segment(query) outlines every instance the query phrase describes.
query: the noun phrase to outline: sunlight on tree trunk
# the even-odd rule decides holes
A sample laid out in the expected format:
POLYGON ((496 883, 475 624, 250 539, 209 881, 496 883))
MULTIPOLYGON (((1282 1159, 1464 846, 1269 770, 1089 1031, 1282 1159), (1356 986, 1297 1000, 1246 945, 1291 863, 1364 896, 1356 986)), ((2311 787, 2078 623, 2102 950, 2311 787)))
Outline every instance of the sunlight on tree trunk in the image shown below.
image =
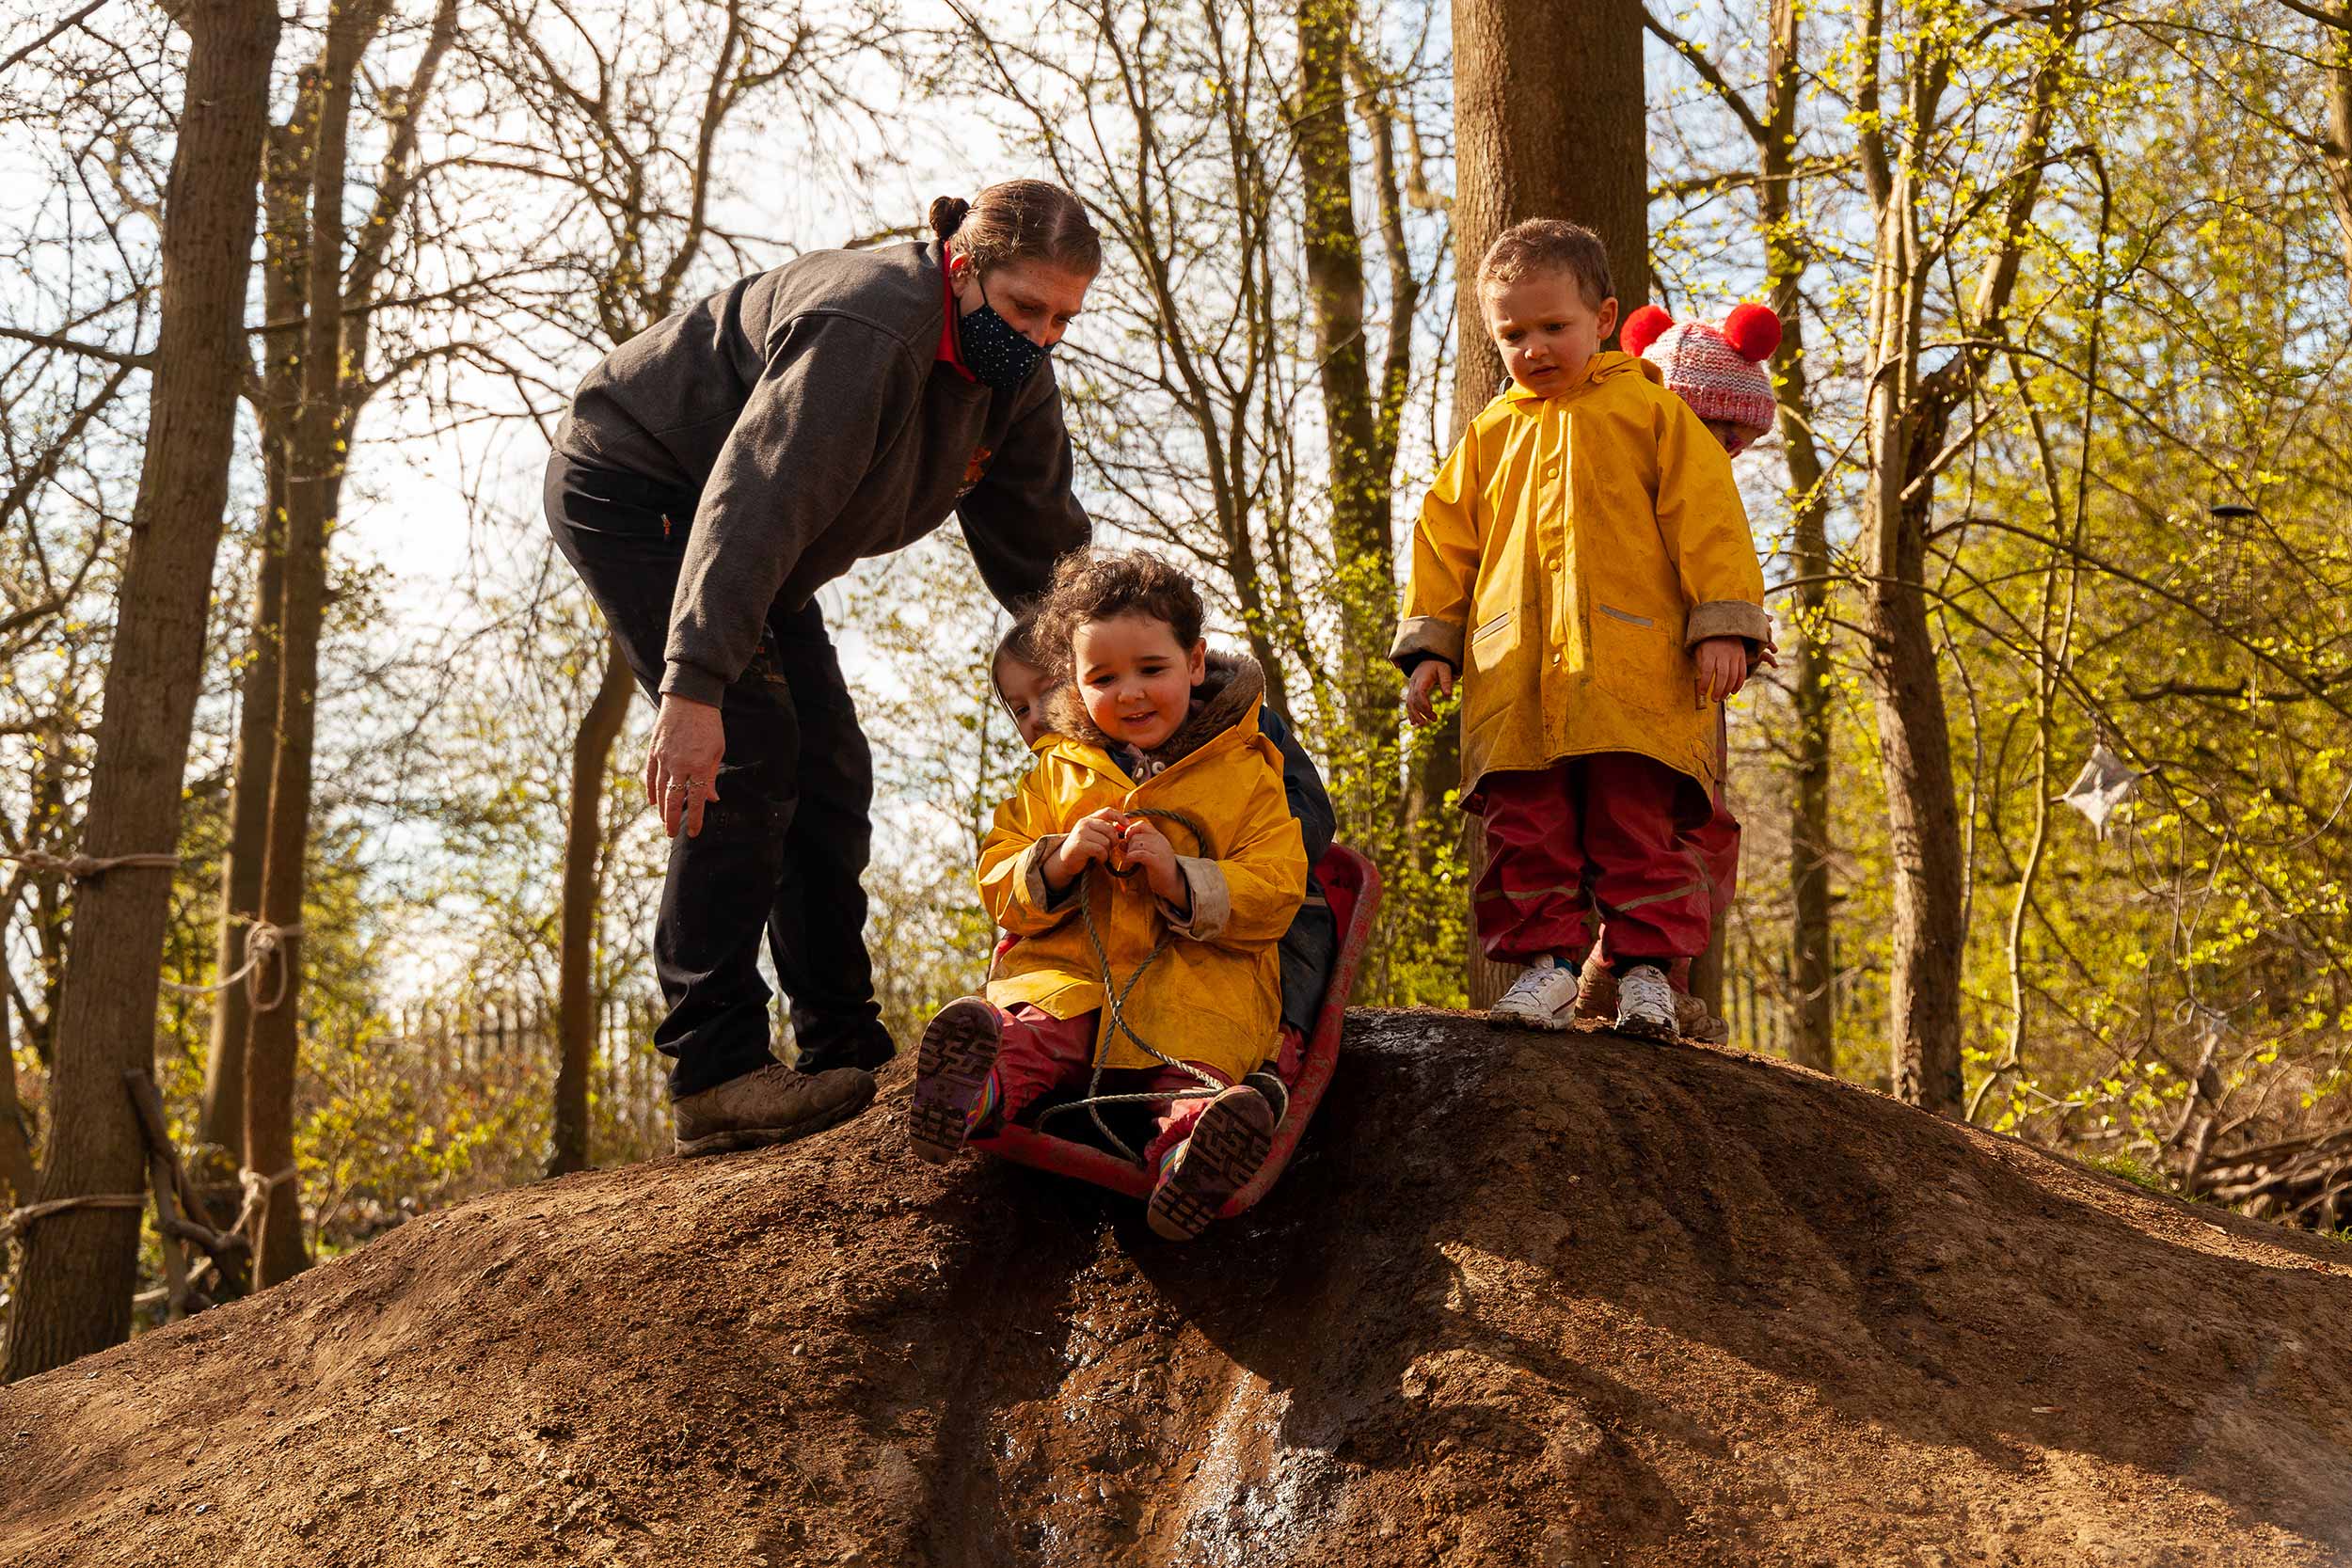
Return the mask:
MULTIPOLYGON (((244 966, 247 939, 260 911, 268 817, 268 789, 279 678, 278 636, 284 577, 282 463, 272 462, 270 492, 258 552, 261 560, 247 648, 240 673, 239 716, 230 810, 230 839, 223 858, 215 980, 236 974, 244 966)), ((198 1131, 199 1141, 223 1147, 244 1162, 246 1047, 251 1014, 247 986, 239 981, 215 995, 198 1131)))
MULTIPOLYGON (((176 849, 189 737, 202 675, 205 624, 232 456, 240 341, 255 220, 255 179, 267 116, 270 66, 280 24, 276 8, 245 0, 188 0, 175 14, 190 39, 186 75, 162 232, 163 281, 148 434, 104 695, 82 848, 99 858, 176 849)), ((160 965, 172 879, 167 870, 122 868, 79 883, 66 975, 56 1018, 49 1143, 38 1193, 42 1200, 138 1192, 143 1186, 147 1154, 122 1072, 151 1067, 160 965)), ((45 1217, 24 1236, 5 1375, 13 1381, 120 1341, 128 1333, 141 1216, 125 1209, 77 1209, 45 1217)))
MULTIPOLYGON (((1566 217, 1594 229, 1608 250, 1622 319, 1646 298, 1648 274, 1642 8, 1639 0, 1456 0, 1454 12, 1457 184, 1454 202, 1458 353, 1450 440, 1458 442, 1470 421, 1503 385, 1502 368, 1485 328, 1475 275, 1486 249, 1511 224, 1536 216, 1566 217), (1538 91, 1509 69, 1513 62, 1547 61, 1538 91)), ((1515 969, 1485 959, 1473 935, 1467 959, 1470 1006, 1486 1007, 1509 984, 1515 969)), ((1484 867, 1483 833, 1470 828, 1471 880, 1484 867)))
POLYGON ((588 1085, 592 1069, 597 1011, 593 987, 594 939, 599 891, 597 879, 603 845, 602 806, 607 766, 637 687, 617 641, 607 634, 600 684, 574 738, 568 811, 563 855, 563 895, 558 997, 559 1069, 553 1098, 552 1150, 546 1169, 550 1177, 587 1168, 591 1164, 588 1085))
POLYGON ((4 989, 0 990, 0 1209, 26 1204, 33 1200, 36 1174, 17 1085, 9 1000, 4 989))
MULTIPOLYGON (((1863 164, 1875 220, 1871 300, 1872 335, 1864 442, 1869 467, 1865 554, 1870 574, 1865 597, 1866 657, 1886 786, 1893 901, 1889 1021, 1891 1081, 1899 1096, 1944 1116, 1963 1112, 1962 983, 1966 931, 1964 851, 1948 721, 1930 610, 1927 566, 1937 476, 1974 432, 1947 447, 1952 415, 1978 385, 2007 321, 2043 174, 2056 104, 2087 0, 2068 0, 2047 13, 2042 56, 2012 172, 2002 186, 2001 227, 1968 310, 1969 344, 1923 375, 1925 301, 1933 277, 1947 259, 1950 240, 1927 233, 1929 164, 1918 146, 1937 135, 1955 63, 1948 36, 1929 30, 1914 39, 1899 123, 1909 139, 1896 147, 1880 128, 1863 135, 1863 164)), ((1883 0, 1868 0, 1860 52, 1867 71, 1865 116, 1877 115, 1883 0)))

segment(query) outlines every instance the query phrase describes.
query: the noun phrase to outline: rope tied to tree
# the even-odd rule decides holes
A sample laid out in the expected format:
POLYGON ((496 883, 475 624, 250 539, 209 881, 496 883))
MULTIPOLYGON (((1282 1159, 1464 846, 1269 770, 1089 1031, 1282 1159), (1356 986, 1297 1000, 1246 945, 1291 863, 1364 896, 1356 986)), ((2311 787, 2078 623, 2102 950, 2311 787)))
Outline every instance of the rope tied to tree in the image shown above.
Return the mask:
POLYGON ((139 1210, 145 1207, 148 1196, 143 1192, 129 1194, 105 1194, 85 1195, 38 1202, 14 1209, 0 1217, 0 1244, 20 1234, 40 1219, 73 1209, 139 1210))
POLYGON ((262 973, 270 958, 283 951, 289 938, 300 935, 303 928, 299 922, 278 925, 249 917, 244 946, 244 962, 238 970, 213 985, 197 985, 162 981, 164 989, 184 995, 212 995, 224 992, 242 981, 246 984, 248 1002, 256 1012, 271 1012, 283 1003, 290 982, 290 966, 280 965, 275 973, 276 986, 266 1002, 261 997, 262 973))
POLYGON ((273 1195, 278 1188, 294 1180, 298 1175, 298 1166, 291 1165, 271 1176, 251 1167, 240 1167, 238 1177, 243 1196, 239 1220, 234 1229, 243 1230, 250 1225, 250 1244, 255 1258, 261 1255, 262 1241, 273 1195))
POLYGON ((182 862, 176 853, 147 852, 98 858, 79 852, 64 857, 38 851, 0 854, 0 860, 19 864, 36 874, 61 874, 73 880, 89 880, 118 868, 176 868, 182 862))
MULTIPOLYGON (((1124 1004, 1138 981, 1173 942, 1173 932, 1164 929, 1153 948, 1130 974, 1123 986, 1115 986, 1115 974, 1092 909, 1092 881, 1081 880, 1080 915, 1100 969, 1113 1035, 1121 1034, 1152 1057, 1196 1079, 1201 1087, 1110 1095, 1099 1093, 1104 1067, 1099 1051, 1094 1061, 1087 1097, 1047 1109, 1038 1117, 1040 1129, 1055 1116, 1084 1108, 1108 1145, 1131 1164, 1141 1167, 1145 1161, 1112 1131, 1100 1113, 1104 1104, 1155 1103, 1213 1098, 1230 1086, 1205 1070, 1163 1053, 1137 1033, 1124 1016, 1124 1004)), ((1216 859, 1215 842, 1203 824, 1185 813, 1163 808, 1144 808, 1127 813, 1131 816, 1159 817, 1184 827, 1195 838, 1200 858, 1216 859)))

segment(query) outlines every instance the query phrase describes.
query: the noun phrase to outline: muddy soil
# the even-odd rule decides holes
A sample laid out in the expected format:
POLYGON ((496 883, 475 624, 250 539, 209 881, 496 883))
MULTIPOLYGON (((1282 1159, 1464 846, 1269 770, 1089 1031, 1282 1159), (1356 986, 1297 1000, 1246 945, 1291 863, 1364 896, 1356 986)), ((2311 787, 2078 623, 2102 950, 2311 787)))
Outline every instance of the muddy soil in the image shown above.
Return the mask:
POLYGON ((904 1153, 904 1067, 864 1118, 786 1150, 586 1173, 429 1215, 285 1287, 0 1392, 0 1564, 44 1565, 677 1564, 1056 1565, 2313 1564, 2352 1560, 2352 1248, 2183 1204, 1773 1061, 1608 1036, 1499 1034, 1457 1014, 1363 1013, 1301 1159, 1260 1211, 1189 1248, 1157 1242, 1128 1203, 978 1158, 939 1172, 904 1153))

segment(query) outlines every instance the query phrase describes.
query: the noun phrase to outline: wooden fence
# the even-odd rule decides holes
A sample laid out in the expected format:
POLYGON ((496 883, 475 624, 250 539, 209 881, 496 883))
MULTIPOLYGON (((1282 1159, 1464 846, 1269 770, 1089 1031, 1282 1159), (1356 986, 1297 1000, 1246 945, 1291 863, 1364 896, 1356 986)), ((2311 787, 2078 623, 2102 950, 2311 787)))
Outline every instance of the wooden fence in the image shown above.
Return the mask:
MULTIPOLYGON (((539 998, 460 1006, 425 1005, 393 1011, 382 1051, 405 1059, 430 1101, 468 1090, 505 1096, 551 1093, 560 1068, 560 1045, 554 1006, 539 998)), ((666 1059, 655 1050, 651 1037, 665 1009, 656 998, 611 997, 600 1004, 592 1039, 589 1085, 599 1162, 605 1162, 604 1145, 616 1135, 639 1150, 653 1151, 664 1146, 667 1128, 666 1059)))

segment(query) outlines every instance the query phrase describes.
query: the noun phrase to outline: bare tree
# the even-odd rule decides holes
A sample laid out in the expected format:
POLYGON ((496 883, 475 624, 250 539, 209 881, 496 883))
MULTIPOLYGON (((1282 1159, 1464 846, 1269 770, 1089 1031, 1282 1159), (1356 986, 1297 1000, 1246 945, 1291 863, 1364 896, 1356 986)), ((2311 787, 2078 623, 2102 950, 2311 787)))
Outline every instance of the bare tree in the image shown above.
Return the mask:
POLYGON ((1930 25, 1910 33, 1899 106, 1884 108, 1885 0, 1865 0, 1861 33, 1860 152, 1875 232, 1865 445, 1871 473, 1867 495, 1866 668, 1872 690, 1887 792, 1894 892, 1893 969, 1889 1003, 1893 1082, 1902 1098, 1945 1116, 1962 1112, 1961 1001, 1964 877, 1962 824, 1926 571, 1936 477, 1971 443, 1974 428, 1952 436, 1951 417, 1977 391, 2003 337, 2050 155, 2053 127, 2088 0, 2065 0, 2041 14, 2042 32, 2010 166, 1979 202, 1998 210, 1990 255, 1957 325, 1963 346, 1931 372, 1924 370, 1926 301, 1958 238, 1957 226, 1939 230, 1929 209, 1930 149, 1947 130, 1946 97, 1968 40, 1948 29, 1930 25))
MULTIPOLYGON (((210 595, 231 456, 243 312, 255 216, 257 166, 268 114, 269 71, 279 26, 276 8, 249 0, 183 0, 171 13, 189 40, 184 89, 164 214, 162 289, 149 429, 135 524, 124 569, 83 842, 95 860, 156 857, 87 877, 78 891, 52 1076, 53 1126, 39 1191, 44 1203, 111 1197, 141 1191, 146 1151, 122 1073, 150 1067, 161 948, 210 595)), ((135 1209, 80 1206, 48 1214, 25 1237, 5 1374, 13 1381, 119 1341, 127 1334, 139 1226, 135 1209)))
POLYGON ((311 826, 319 641, 326 610, 327 552, 358 415, 383 382, 371 376, 370 331, 399 220, 415 190, 416 121, 456 33, 457 0, 439 0, 408 86, 386 105, 390 135, 371 211, 354 241, 344 213, 352 112, 360 63, 393 12, 390 0, 340 7, 329 17, 310 95, 306 282, 298 326, 282 329, 299 362, 299 394, 291 428, 283 433, 286 507, 279 676, 259 921, 282 935, 258 971, 266 1004, 252 1010, 246 1042, 245 1156, 270 1185, 256 1258, 256 1286, 277 1283, 306 1266, 293 1141, 293 1096, 299 1044, 304 901, 311 826))
MULTIPOLYGON (((1354 207, 1355 165, 1347 110, 1357 0, 1297 0, 1298 80, 1293 117, 1303 189, 1303 230, 1308 296, 1312 308, 1327 451, 1343 701, 1356 787, 1343 790, 1348 835, 1372 849, 1387 839, 1398 807, 1396 680, 1385 656, 1397 594, 1391 509, 1396 427, 1373 391, 1361 238, 1354 207)), ((1403 387, 1409 375, 1411 314, 1418 285, 1407 258, 1404 258, 1404 295, 1391 302, 1392 320, 1405 330, 1391 335, 1381 388, 1403 387)), ((1380 189, 1384 207, 1395 201, 1392 177, 1380 189)))
MULTIPOLYGON (((1815 247, 1798 205, 1799 186, 1821 168, 1799 157, 1801 96, 1807 73, 1802 57, 1801 9, 1792 0, 1771 0, 1763 106, 1759 111, 1706 51, 1645 11, 1645 24, 1688 63, 1732 114, 1751 150, 1768 295, 1784 329, 1772 361, 1792 521, 1793 671, 1790 684, 1794 715, 1789 855, 1795 1026, 1789 1058, 1824 1072, 1835 1070, 1830 808, 1832 726, 1830 619, 1832 566, 1828 544, 1829 467, 1816 434, 1819 419, 1806 356, 1803 285, 1815 247)), ((1693 989, 1721 1015, 1723 919, 1719 910, 1708 962, 1693 967, 1693 989)))
POLYGON ((0 1185, 10 1207, 28 1203, 33 1197, 35 1176, 29 1138, 18 1093, 8 995, 0 990, 0 1185))
MULTIPOLYGON (((265 498, 256 542, 257 570, 246 647, 237 669, 238 723, 231 769, 229 841, 223 855, 215 973, 225 978, 243 971, 260 913, 269 820, 270 777, 277 738, 292 435, 300 413, 302 357, 292 336, 302 327, 309 285, 308 217, 320 108, 318 61, 312 60, 298 72, 291 113, 267 135, 262 174, 262 325, 258 365, 247 370, 246 390, 261 431, 265 498)), ((245 1165, 246 1060, 251 1016, 248 987, 230 984, 215 1001, 199 1124, 199 1140, 235 1151, 245 1165)))

